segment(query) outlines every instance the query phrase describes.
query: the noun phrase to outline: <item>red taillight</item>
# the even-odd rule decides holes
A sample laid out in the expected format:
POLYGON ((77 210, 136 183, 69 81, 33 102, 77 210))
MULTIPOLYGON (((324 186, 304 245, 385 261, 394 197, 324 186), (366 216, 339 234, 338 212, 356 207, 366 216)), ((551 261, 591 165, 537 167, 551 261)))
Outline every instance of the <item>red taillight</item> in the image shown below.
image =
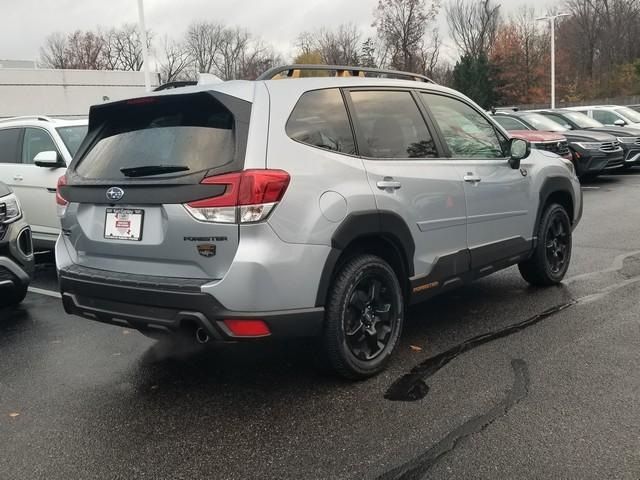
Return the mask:
POLYGON ((57 182, 56 195, 56 202, 58 206, 64 207, 68 205, 68 202, 62 195, 60 188, 66 185, 67 183, 66 176, 64 175, 60 177, 59 178, 57 182))
POLYGON ((223 322, 235 337, 258 337, 269 336, 271 333, 267 324, 263 320, 249 319, 227 319, 223 322))
POLYGON ((186 205, 188 211, 197 219, 203 221, 228 223, 232 222, 249 223, 263 220, 269 215, 275 204, 281 200, 289 184, 290 177, 287 172, 280 170, 255 169, 204 178, 201 183, 208 185, 225 185, 225 190, 223 194, 216 197, 190 202, 186 205))
POLYGON ((137 105, 148 104, 157 103, 159 99, 152 97, 143 97, 139 98, 135 98, 127 100, 126 103, 128 105, 137 105))

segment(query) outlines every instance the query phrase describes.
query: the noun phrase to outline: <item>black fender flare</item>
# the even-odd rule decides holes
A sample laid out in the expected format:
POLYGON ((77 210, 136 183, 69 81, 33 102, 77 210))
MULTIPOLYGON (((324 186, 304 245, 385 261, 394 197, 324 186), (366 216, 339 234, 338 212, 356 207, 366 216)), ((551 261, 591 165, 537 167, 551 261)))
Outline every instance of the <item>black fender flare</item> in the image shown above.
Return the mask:
MULTIPOLYGON (((568 178, 560 176, 550 177, 545 180, 539 192, 539 202, 534 227, 533 236, 535 236, 538 226, 546 204, 551 195, 555 193, 560 192, 568 194, 571 198, 573 208, 575 209, 576 204, 576 200, 573 188, 571 182, 568 178)), ((575 218, 575 210, 573 217, 569 219, 573 225, 575 218)))
POLYGON ((316 300, 316 306, 323 306, 329 289, 331 278, 339 258, 342 253, 351 243, 359 238, 367 236, 381 236, 391 241, 399 247, 399 253, 403 259, 407 268, 408 276, 414 276, 414 267, 413 262, 415 251, 415 243, 408 225, 398 214, 388 211, 369 210, 361 212, 351 213, 344 219, 332 235, 331 244, 331 250, 326 260, 322 272, 318 288, 316 300))

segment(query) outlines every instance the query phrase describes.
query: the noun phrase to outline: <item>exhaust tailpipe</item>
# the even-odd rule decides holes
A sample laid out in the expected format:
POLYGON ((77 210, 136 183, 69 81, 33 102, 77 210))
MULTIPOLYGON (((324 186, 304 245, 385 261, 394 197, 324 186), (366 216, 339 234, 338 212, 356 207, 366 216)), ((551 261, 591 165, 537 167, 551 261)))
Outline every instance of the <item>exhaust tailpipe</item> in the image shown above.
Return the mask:
POLYGON ((196 341, 201 344, 205 344, 209 342, 210 338, 208 334, 205 329, 204 329, 200 327, 196 329, 195 333, 196 341))

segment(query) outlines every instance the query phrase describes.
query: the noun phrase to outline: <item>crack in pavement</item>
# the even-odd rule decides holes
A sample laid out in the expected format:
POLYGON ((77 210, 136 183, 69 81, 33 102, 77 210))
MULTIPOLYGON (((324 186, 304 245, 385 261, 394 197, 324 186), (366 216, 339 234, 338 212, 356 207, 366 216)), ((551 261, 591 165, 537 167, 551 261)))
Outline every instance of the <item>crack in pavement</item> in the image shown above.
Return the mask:
POLYGON ((425 381, 450 362, 462 354, 494 340, 508 336, 521 331, 555 314, 576 304, 576 299, 550 308, 525 320, 502 329, 475 336, 464 342, 455 346, 450 349, 435 356, 428 358, 413 368, 409 373, 402 376, 391 385, 384 396, 387 400, 396 401, 414 401, 424 398, 428 392, 429 388, 425 381))
POLYGON ((514 359, 510 362, 514 372, 514 383, 503 399, 485 413, 475 416, 450 432, 434 445, 414 459, 379 476, 377 480, 419 480, 442 458, 457 447, 459 442, 468 436, 476 434, 482 431, 490 425, 497 419, 505 415, 515 405, 527 396, 529 390, 530 380, 527 364, 523 359, 514 359))

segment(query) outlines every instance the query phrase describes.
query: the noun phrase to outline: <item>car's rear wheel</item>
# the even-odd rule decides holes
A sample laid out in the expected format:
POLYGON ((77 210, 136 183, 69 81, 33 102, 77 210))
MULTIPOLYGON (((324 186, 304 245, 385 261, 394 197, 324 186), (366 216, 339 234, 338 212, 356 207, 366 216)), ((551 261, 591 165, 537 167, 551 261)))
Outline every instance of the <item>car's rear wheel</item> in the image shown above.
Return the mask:
POLYGON ((0 298, 0 306, 6 307, 7 306, 14 306, 19 304, 23 301, 27 294, 28 290, 28 286, 24 286, 22 287, 15 287, 4 294, 0 298))
POLYGON ((325 324, 322 340, 323 353, 333 369, 342 376, 349 379, 363 379, 375 375, 384 369, 397 345, 402 328, 404 313, 402 290, 395 273, 388 263, 374 255, 360 255, 349 260, 339 271, 331 287, 327 302, 325 324))
POLYGON ((524 279, 532 285, 541 286, 547 286, 557 284, 563 279, 569 266, 572 249, 572 232, 569 217, 564 207, 558 204, 551 204, 545 210, 538 225, 537 238, 537 244, 532 256, 527 260, 519 264, 519 270, 524 279))

